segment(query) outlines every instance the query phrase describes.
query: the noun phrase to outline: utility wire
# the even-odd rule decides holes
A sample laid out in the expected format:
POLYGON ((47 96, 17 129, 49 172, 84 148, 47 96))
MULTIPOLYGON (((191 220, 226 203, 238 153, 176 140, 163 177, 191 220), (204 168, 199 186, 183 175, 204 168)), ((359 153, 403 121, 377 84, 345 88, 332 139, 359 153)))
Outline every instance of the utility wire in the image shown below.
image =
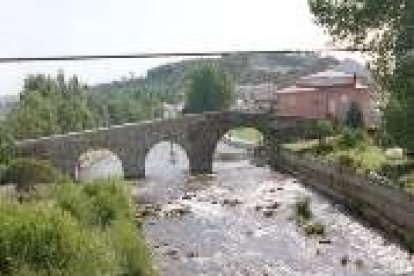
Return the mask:
POLYGON ((237 54, 289 54, 300 53, 305 54, 327 52, 367 52, 371 50, 363 48, 362 49, 358 48, 352 49, 348 48, 340 49, 336 48, 332 49, 327 49, 303 50, 283 50, 261 51, 223 51, 201 52, 171 52, 149 53, 119 54, 86 55, 66 55, 50 56, 28 57, 0 57, 0 63, 23 63, 45 61, 84 61, 91 60, 114 59, 144 59, 157 58, 180 57, 206 57, 223 56, 237 54))

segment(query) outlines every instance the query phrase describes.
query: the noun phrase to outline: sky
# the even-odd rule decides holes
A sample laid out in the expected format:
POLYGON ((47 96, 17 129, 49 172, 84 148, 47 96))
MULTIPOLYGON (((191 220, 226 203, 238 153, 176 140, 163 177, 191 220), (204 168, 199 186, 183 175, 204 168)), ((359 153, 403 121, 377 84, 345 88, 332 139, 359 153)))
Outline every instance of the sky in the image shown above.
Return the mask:
MULTIPOLYGON (((330 39, 319 26, 314 23, 306 0, 139 0, 14 0, 3 3, 0 12, 0 57, 27 57, 65 55, 116 54, 167 52, 193 52, 243 50, 268 50, 321 49, 328 48, 330 39)), ((10 64, 0 64, 0 94, 17 94, 21 88, 24 77, 30 73, 42 73, 55 74, 59 69, 68 74, 77 74, 81 80, 89 84, 111 81, 127 75, 132 72, 136 75, 143 75, 148 68, 177 59, 161 59, 141 60, 108 60, 73 62, 45 62, 10 64)))

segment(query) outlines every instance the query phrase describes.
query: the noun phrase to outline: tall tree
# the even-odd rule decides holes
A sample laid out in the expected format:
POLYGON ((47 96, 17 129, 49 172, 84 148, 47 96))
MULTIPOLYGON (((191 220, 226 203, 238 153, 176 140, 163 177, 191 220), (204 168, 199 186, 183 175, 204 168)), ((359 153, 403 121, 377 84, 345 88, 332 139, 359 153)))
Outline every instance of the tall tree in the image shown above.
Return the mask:
POLYGON ((31 75, 26 78, 23 90, 20 95, 20 101, 14 109, 7 117, 7 124, 14 137, 18 139, 32 138, 54 134, 80 130, 92 127, 95 125, 94 117, 87 105, 87 99, 85 95, 85 87, 80 84, 76 76, 66 81, 65 80, 63 73, 59 73, 55 79, 50 76, 40 75, 31 75))
POLYGON ((199 113, 207 111, 220 111, 228 109, 230 107, 233 97, 234 84, 232 80, 222 69, 217 66, 206 66, 192 72, 190 76, 190 83, 186 103, 185 112, 190 113, 199 113))

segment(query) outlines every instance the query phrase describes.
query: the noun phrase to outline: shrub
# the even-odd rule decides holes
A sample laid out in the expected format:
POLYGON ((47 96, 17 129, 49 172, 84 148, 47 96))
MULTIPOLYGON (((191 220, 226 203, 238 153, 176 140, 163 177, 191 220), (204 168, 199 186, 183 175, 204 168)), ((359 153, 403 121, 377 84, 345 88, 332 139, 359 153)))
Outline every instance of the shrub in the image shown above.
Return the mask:
POLYGON ((129 194, 125 185, 121 182, 113 179, 97 181, 85 185, 84 189, 86 194, 91 198, 91 202, 97 219, 96 223, 103 226, 106 226, 116 219, 132 218, 132 203, 129 194))
POLYGON ((343 147, 347 149, 356 147, 360 145, 364 145, 368 140, 367 134, 361 129, 354 129, 346 127, 342 129, 340 137, 338 141, 338 144, 343 147))
POLYGON ((143 237, 141 236, 133 222, 125 219, 116 219, 111 225, 108 230, 108 231, 112 246, 115 250, 118 261, 121 271, 121 275, 140 275, 145 276, 154 274, 151 263, 151 259, 149 254, 143 237))
POLYGON ((13 203, 0 203, 0 275, 139 275, 154 275, 148 250, 139 229, 135 224, 132 214, 133 207, 131 203, 130 194, 122 181, 108 180, 82 185, 71 183, 61 183, 57 185, 44 185, 43 197, 35 201, 25 202, 21 204, 13 203))
POLYGON ((74 184, 68 182, 52 187, 52 192, 50 198, 55 201, 58 206, 63 210, 70 213, 74 217, 79 220, 82 225, 87 226, 95 225, 98 220, 97 216, 95 212, 94 207, 90 198, 85 192, 83 186, 74 184))
POLYGON ((304 225, 304 230, 307 236, 312 236, 314 235, 321 236, 325 235, 325 227, 322 223, 318 222, 311 222, 304 225))
POLYGON ((2 203, 0 207, 0 261, 0 274, 22 274, 24 270, 30 271, 30 275, 36 274, 43 275, 59 274, 68 275, 76 275, 72 273, 83 271, 83 275, 101 275, 115 272, 114 255, 110 248, 105 245, 104 240, 99 233, 84 231, 73 217, 50 205, 34 203, 8 204, 2 203))
POLYGON ((297 200, 294 206, 295 217, 297 221, 297 222, 301 223, 301 222, 309 220, 313 216, 312 213, 310 206, 310 199, 307 197, 305 198, 297 200))
POLYGON ((315 125, 315 131, 318 138, 320 142, 320 144, 326 143, 325 138, 334 134, 334 129, 331 121, 327 120, 318 120, 315 125))
POLYGON ((4 181, 10 183, 15 183, 18 191, 28 191, 32 190, 36 184, 45 183, 51 183, 60 181, 63 177, 48 161, 32 159, 28 158, 22 158, 11 161, 5 173, 4 181))

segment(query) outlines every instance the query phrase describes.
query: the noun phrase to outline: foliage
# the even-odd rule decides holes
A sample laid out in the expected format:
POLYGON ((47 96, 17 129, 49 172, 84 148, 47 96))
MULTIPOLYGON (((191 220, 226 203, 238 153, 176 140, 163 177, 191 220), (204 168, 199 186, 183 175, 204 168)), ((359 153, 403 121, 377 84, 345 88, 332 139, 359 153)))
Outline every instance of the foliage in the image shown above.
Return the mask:
POLYGON ((230 106, 232 102, 233 96, 234 85, 231 79, 222 69, 215 66, 207 66, 191 72, 190 79, 190 84, 187 96, 185 111, 187 113, 199 113, 207 111, 220 111, 227 110, 230 106))
POLYGON ((51 196, 56 202, 59 207, 66 211, 71 213, 75 217, 84 225, 106 227, 114 221, 118 219, 128 218, 132 218, 132 205, 127 188, 121 182, 110 179, 97 181, 91 183, 83 184, 83 186, 76 186, 71 183, 63 183, 53 188, 51 196))
POLYGON ((414 152, 414 93, 413 95, 414 87, 414 56, 412 54, 395 70, 395 76, 390 85, 394 87, 393 93, 391 95, 385 111, 386 127, 387 133, 393 138, 393 142, 406 149, 410 152, 414 152))
POLYGON ((351 102, 348 110, 346 114, 345 126, 356 129, 357 128, 362 128, 364 124, 363 121, 363 115, 358 103, 354 102, 351 102))
POLYGON ((90 197, 93 207, 94 211, 97 216, 97 223, 100 225, 105 226, 109 225, 112 221, 123 218, 128 218, 132 217, 132 205, 129 194, 125 186, 115 180, 108 180, 106 181, 97 181, 89 184, 84 187, 85 193, 90 197))
POLYGON ((414 31, 412 28, 414 21, 414 3, 410 0, 377 1, 369 0, 354 0, 344 1, 322 0, 308 0, 311 10, 315 15, 318 23, 326 28, 332 37, 339 43, 356 48, 364 49, 369 48, 371 54, 374 58, 371 67, 375 71, 375 75, 384 80, 389 75, 394 66, 394 62, 398 62, 408 49, 412 48, 414 44, 414 31))
POLYGON ((61 174, 47 161, 27 158, 14 159, 16 160, 11 161, 6 170, 4 178, 4 182, 11 183, 15 183, 17 190, 22 191, 28 191, 32 190, 36 184, 50 183, 58 181, 63 178, 61 174))
POLYGON ((22 204, 0 202, 0 274, 11 275, 154 275, 150 256, 142 235, 133 220, 130 193, 122 181, 108 180, 81 185, 72 183, 64 183, 57 185, 50 185, 48 189, 38 201, 26 202, 22 204), (108 218, 107 213, 113 214, 108 218))
POLYGON ((361 129, 357 129, 346 127, 341 130, 340 138, 339 136, 338 142, 339 146, 346 149, 351 148, 357 147, 359 145, 363 145, 368 141, 368 137, 366 133, 361 129))
POLYGON ((309 222, 304 225, 303 228, 307 236, 321 236, 325 235, 325 226, 321 223, 316 221, 314 222, 309 222))
POLYGON ((59 133, 64 133, 73 131, 77 131, 93 127, 95 123, 94 117, 87 105, 87 99, 85 93, 85 87, 81 84, 76 76, 74 76, 66 82, 63 73, 59 73, 55 79, 50 76, 40 75, 30 75, 25 79, 24 88, 20 95, 20 100, 15 108, 8 114, 6 123, 14 138, 18 139, 33 138, 59 133))
POLYGON ((254 128, 238 128, 236 129, 230 130, 229 133, 228 131, 229 137, 235 137, 242 140, 255 143, 260 143, 258 142, 262 141, 262 133, 254 128))
POLYGON ((11 133, 8 130, 5 126, 1 125, 0 126, 0 164, 7 164, 12 158, 14 154, 14 140, 11 133))
POLYGON ((154 274, 152 267, 151 260, 143 235, 137 229, 136 225, 131 220, 123 219, 116 219, 107 230, 107 234, 111 237, 111 245, 115 252, 121 271, 120 275, 141 275, 145 276, 154 274))
POLYGON ((319 144, 326 144, 326 137, 333 135, 334 131, 333 126, 331 121, 327 120, 318 120, 315 125, 315 131, 317 136, 319 140, 319 144))
POLYGON ((310 206, 310 200, 307 196, 306 198, 303 198, 296 201, 294 207, 294 214, 297 221, 301 223, 301 222, 306 221, 312 218, 313 215, 310 206))
POLYGON ((12 203, 0 203, 0 259, 2 263, 0 267, 0 274, 13 275, 23 267, 27 270, 39 273, 50 273, 63 274, 75 271, 90 275, 100 275, 113 272, 111 254, 94 233, 85 231, 78 226, 77 222, 74 218, 58 209, 46 204, 26 203, 22 204, 12 203))

